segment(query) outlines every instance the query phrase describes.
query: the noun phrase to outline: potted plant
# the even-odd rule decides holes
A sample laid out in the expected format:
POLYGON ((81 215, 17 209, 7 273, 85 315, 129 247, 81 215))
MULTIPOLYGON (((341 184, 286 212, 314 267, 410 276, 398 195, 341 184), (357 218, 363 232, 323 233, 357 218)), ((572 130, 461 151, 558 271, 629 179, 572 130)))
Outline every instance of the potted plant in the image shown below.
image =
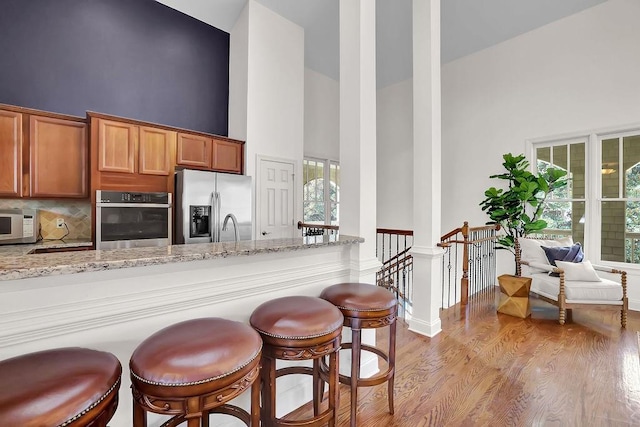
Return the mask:
POLYGON ((524 155, 513 156, 510 152, 503 155, 505 172, 489 176, 503 181, 507 189, 492 187, 485 191, 485 198, 480 204, 491 220, 487 224, 499 224, 505 233, 497 239, 498 248, 510 250, 515 256, 515 239, 543 230, 547 227, 547 222, 541 219, 547 198, 554 191, 567 185, 567 172, 561 169, 553 168, 547 168, 544 172, 536 174, 529 171, 529 164, 524 155))

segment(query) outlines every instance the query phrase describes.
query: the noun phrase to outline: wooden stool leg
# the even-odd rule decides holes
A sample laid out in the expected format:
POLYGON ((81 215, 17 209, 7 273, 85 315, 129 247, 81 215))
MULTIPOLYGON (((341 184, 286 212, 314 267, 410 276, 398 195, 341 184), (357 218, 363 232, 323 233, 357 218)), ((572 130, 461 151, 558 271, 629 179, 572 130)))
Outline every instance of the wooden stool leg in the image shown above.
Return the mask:
POLYGON ((269 357, 263 357, 262 372, 262 417, 263 425, 269 427, 273 425, 273 420, 275 419, 276 411, 276 405, 275 398, 276 394, 275 389, 276 384, 275 375, 275 360, 269 357))
POLYGON ((390 414, 394 414, 394 391, 395 369, 395 361, 396 339, 396 324, 395 319, 389 326, 389 362, 388 360, 389 366, 392 370, 392 374, 388 381, 388 388, 389 410, 390 414))
POLYGON ((339 367, 338 352, 334 350, 329 356, 329 395, 328 400, 329 409, 333 415, 329 422, 329 427, 335 427, 337 420, 337 416, 339 405, 339 367))
POLYGON ((319 363, 319 359, 313 359, 313 378, 312 382, 313 386, 313 406, 314 416, 317 416, 320 412, 320 403, 322 398, 321 391, 320 367, 319 363))
POLYGON ((259 378, 252 384, 251 393, 251 427, 260 427, 260 404, 261 382, 259 378))
POLYGON ((187 427, 200 427, 202 419, 203 419, 202 414, 200 411, 200 397, 191 397, 187 400, 185 417, 187 420, 187 427), (197 413, 199 415, 193 415, 197 413))
POLYGON ((352 344, 351 361, 350 384, 351 393, 350 416, 350 423, 351 427, 356 427, 357 397, 358 383, 360 376, 361 340, 361 330, 359 325, 352 325, 352 344))
POLYGON ((147 416, 146 412, 134 399, 133 406, 133 427, 147 427, 147 416))

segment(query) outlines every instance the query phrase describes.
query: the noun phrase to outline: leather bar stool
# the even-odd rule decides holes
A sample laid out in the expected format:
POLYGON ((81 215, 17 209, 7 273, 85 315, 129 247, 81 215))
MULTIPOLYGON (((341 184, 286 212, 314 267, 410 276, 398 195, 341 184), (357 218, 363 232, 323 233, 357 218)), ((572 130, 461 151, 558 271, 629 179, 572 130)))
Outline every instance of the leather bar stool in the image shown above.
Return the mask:
POLYGON ((340 345, 343 316, 335 306, 317 297, 299 296, 293 296, 275 299, 264 303, 255 309, 250 318, 250 323, 260 334, 264 342, 262 361, 262 420, 264 426, 314 426, 325 425, 334 426, 337 420, 338 402, 338 359, 337 355, 340 345), (291 374, 313 374, 313 397, 314 417, 302 421, 284 420, 276 417, 276 378, 291 374), (320 377, 319 359, 325 356, 329 357, 328 373, 329 393, 328 408, 320 414, 320 387, 322 383, 320 377), (276 359, 292 361, 313 360, 313 367, 293 366, 276 369, 276 359))
POLYGON ((163 426, 177 426, 186 420, 188 427, 209 426, 209 413, 220 413, 234 416, 249 426, 259 426, 260 383, 259 376, 262 342, 259 335, 249 326, 239 322, 218 318, 200 318, 177 323, 160 330, 143 341, 132 354, 130 361, 133 401, 133 427, 147 426, 147 412, 173 416, 163 426), (227 403, 251 387, 251 412, 227 403))
POLYGON ((83 348, 59 348, 23 355, 9 359, 0 362, 0 426, 36 427, 51 426, 78 427, 82 426, 105 427, 114 414, 118 404, 118 392, 120 387, 122 368, 118 359, 110 353, 83 348))
POLYGON ((344 326, 350 327, 352 331, 352 343, 343 343, 342 349, 351 349, 351 376, 339 375, 340 382, 351 386, 351 407, 350 425, 356 427, 357 387, 366 387, 388 382, 388 391, 389 413, 394 414, 394 405, 395 353, 397 306, 397 300, 391 292, 377 286, 361 283, 342 283, 325 288, 320 296, 340 309, 344 317, 344 326), (370 378, 360 378, 360 366, 362 349, 373 353, 387 361, 387 368, 370 378), (365 328, 379 328, 389 326, 389 346, 387 352, 375 347, 361 343, 361 330, 365 328))

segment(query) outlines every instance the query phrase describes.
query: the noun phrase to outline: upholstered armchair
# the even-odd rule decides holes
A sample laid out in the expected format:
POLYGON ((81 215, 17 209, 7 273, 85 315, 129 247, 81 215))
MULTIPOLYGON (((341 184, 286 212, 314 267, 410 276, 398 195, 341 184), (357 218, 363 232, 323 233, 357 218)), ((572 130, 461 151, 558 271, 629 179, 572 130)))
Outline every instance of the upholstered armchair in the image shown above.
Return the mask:
POLYGON ((626 328, 628 306, 626 272, 608 267, 595 265, 577 255, 582 254, 581 249, 574 244, 570 236, 562 239, 550 240, 523 238, 516 239, 515 247, 516 257, 516 275, 531 278, 532 280, 530 292, 559 308, 559 324, 564 325, 573 308, 582 308, 605 307, 621 311, 621 327, 626 328))

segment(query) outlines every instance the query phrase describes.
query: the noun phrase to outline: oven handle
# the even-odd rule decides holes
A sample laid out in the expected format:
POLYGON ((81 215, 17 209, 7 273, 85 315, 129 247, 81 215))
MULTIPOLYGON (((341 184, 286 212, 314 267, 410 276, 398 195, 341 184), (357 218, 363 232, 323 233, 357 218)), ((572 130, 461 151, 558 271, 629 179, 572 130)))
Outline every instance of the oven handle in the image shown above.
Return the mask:
POLYGON ((172 204, 156 204, 134 203, 96 203, 96 207, 100 207, 104 208, 106 207, 121 208, 170 208, 172 204))

